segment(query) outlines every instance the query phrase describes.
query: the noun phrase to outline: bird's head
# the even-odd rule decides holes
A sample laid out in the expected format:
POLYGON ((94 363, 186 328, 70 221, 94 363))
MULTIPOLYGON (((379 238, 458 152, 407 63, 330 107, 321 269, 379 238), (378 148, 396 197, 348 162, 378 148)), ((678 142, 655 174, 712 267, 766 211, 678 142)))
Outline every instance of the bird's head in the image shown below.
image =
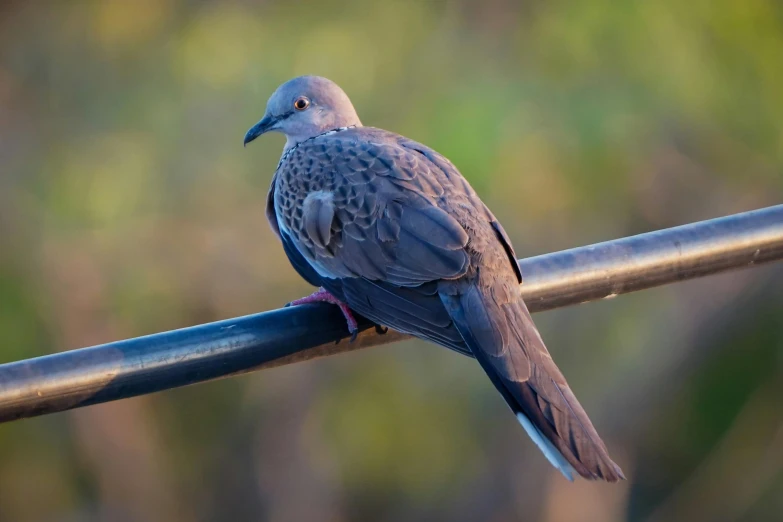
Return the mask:
POLYGON ((300 76, 286 82, 276 89, 268 101, 264 117, 246 133, 244 140, 245 145, 266 132, 273 131, 282 133, 287 137, 286 149, 302 141, 337 128, 362 125, 350 100, 339 86, 326 78, 315 76, 300 76))

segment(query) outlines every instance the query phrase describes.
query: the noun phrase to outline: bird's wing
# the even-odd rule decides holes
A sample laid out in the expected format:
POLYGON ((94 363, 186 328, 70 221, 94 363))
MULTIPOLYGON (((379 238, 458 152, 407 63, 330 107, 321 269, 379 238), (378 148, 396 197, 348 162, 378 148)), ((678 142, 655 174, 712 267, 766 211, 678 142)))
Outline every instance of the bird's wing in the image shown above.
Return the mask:
POLYGON ((300 145, 281 167, 296 170, 303 179, 311 178, 313 185, 324 175, 330 179, 320 181, 323 190, 308 190, 306 186, 279 184, 276 199, 278 218, 301 252, 323 276, 332 278, 359 277, 410 287, 438 279, 460 277, 468 269, 469 260, 465 248, 469 236, 456 219, 437 205, 435 200, 444 195, 444 189, 430 170, 430 165, 415 153, 396 144, 344 139, 335 134, 300 145))
POLYGON ((434 199, 444 195, 443 187, 429 175, 430 163, 418 154, 394 143, 339 139, 324 138, 300 145, 280 168, 296 170, 296 178, 283 174, 275 195, 275 205, 284 245, 295 267, 303 258, 318 272, 321 285, 346 302, 355 311, 379 323, 429 340, 467 355, 471 355, 437 296, 434 281, 457 278, 465 274, 469 265, 469 257, 465 249, 469 236, 455 218, 436 205, 434 199), (297 182, 318 186, 319 190, 308 190, 306 186, 297 186, 297 182))

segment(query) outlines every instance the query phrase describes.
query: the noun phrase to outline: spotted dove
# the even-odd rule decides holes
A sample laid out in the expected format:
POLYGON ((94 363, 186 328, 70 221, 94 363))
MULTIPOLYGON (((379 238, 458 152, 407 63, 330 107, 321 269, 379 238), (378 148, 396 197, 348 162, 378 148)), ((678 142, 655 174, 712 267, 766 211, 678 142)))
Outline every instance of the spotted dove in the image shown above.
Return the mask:
POLYGON ((549 354, 519 293, 523 280, 511 242, 503 227, 452 163, 433 149, 398 134, 362 125, 348 97, 335 83, 321 77, 303 76, 282 84, 269 99, 263 119, 246 133, 245 144, 267 131, 280 131, 288 138, 268 193, 266 214, 293 267, 307 282, 322 289, 311 297, 296 302, 326 300, 341 305, 351 328, 352 310, 378 323, 475 358, 543 454, 570 481, 576 473, 584 478, 614 481, 624 478, 621 469, 610 459, 606 447, 549 354))

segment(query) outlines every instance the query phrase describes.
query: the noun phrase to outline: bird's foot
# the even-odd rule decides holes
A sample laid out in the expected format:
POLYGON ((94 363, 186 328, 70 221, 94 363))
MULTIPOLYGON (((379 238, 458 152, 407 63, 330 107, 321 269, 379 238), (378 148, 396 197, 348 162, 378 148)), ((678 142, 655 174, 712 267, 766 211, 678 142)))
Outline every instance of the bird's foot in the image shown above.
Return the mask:
POLYGON ((336 305, 339 307, 346 321, 348 329, 351 335, 351 342, 356 340, 358 333, 358 323, 348 305, 337 298, 322 287, 309 296, 295 300, 285 305, 286 307, 312 303, 324 302, 336 305))

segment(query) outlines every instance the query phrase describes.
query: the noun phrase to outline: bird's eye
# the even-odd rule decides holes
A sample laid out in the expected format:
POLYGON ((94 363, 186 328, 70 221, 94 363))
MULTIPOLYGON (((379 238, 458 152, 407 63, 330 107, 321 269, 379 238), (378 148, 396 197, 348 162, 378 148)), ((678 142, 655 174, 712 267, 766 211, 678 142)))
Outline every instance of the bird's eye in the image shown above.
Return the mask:
POLYGON ((306 109, 310 104, 310 102, 308 98, 304 97, 298 97, 294 102, 294 108, 297 110, 301 111, 306 109))

